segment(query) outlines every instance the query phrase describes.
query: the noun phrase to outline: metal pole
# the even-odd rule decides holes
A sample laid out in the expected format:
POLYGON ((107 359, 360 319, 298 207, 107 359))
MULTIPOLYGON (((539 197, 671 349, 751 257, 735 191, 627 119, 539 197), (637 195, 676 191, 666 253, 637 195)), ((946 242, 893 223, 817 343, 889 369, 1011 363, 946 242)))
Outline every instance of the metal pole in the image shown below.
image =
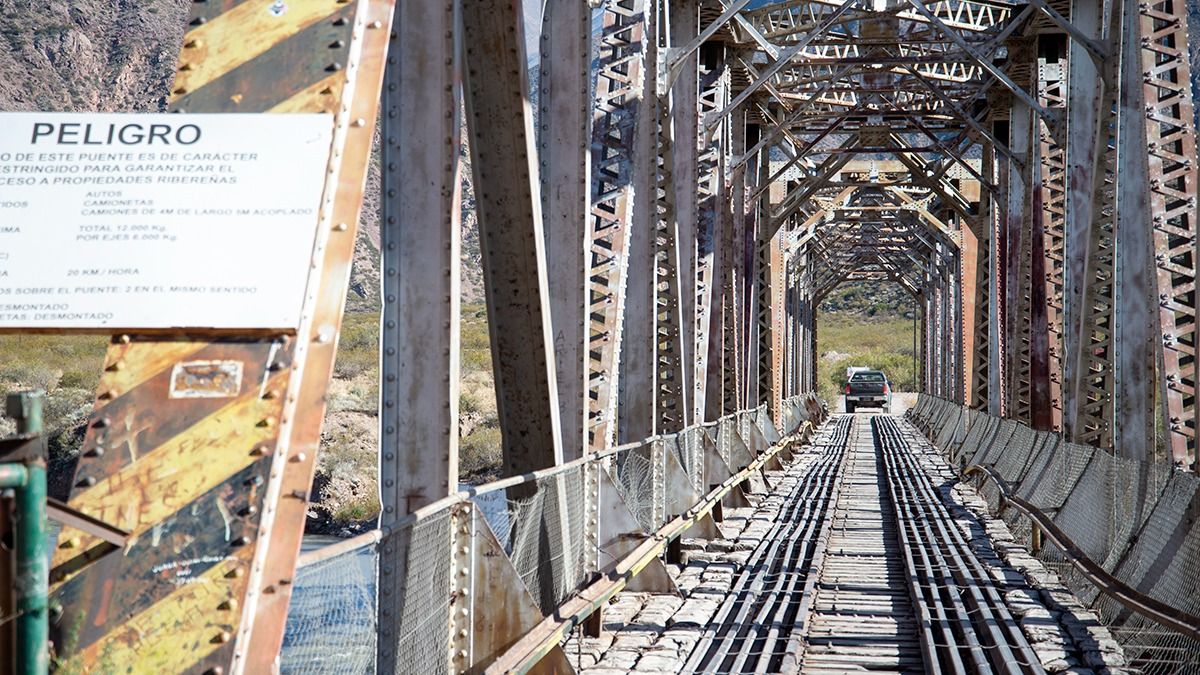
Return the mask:
MULTIPOLYGON (((16 672, 20 675, 40 675, 48 672, 48 625, 47 602, 49 565, 45 549, 46 531, 46 464, 41 453, 36 457, 27 459, 21 464, 0 464, 0 488, 15 488, 15 546, 16 560, 13 584, 17 617, 15 621, 16 643, 16 672)), ((39 436, 43 429, 42 407, 44 391, 10 394, 6 401, 6 413, 16 421, 18 434, 39 436)))

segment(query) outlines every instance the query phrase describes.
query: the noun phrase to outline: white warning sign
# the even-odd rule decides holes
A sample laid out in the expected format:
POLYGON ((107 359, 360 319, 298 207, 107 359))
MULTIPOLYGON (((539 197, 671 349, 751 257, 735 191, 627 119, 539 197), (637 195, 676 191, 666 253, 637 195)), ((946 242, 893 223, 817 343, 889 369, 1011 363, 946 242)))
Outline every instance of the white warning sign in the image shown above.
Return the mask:
POLYGON ((0 113, 0 329, 41 328, 64 329, 293 329, 297 328, 315 242, 333 129, 331 115, 0 113))

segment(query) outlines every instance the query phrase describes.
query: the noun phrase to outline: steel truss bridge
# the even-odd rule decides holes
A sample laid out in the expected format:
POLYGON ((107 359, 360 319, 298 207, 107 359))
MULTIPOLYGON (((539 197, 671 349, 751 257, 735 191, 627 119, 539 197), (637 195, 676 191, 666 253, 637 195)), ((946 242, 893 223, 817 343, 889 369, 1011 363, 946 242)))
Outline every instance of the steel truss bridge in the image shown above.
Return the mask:
MULTIPOLYGON (((1197 652, 1197 506, 1196 144, 1185 3, 1177 0, 556 0, 546 3, 537 55, 527 54, 522 3, 515 0, 198 0, 192 3, 169 107, 184 112, 332 113, 336 129, 303 323, 295 335, 114 335, 108 353, 52 562, 49 624, 55 659, 63 670, 264 673, 279 668, 290 604, 317 575, 354 575, 356 555, 370 553, 365 633, 340 613, 303 634, 345 670, 376 663, 380 672, 570 670, 560 642, 579 626, 598 633, 605 604, 621 590, 670 590, 683 539, 716 537, 722 511, 747 507, 763 478, 794 464, 806 442, 837 431, 816 399, 817 307, 831 290, 852 279, 897 282, 920 308, 920 401, 911 421, 985 485, 985 495, 1048 560, 1076 567, 1074 588, 1119 635, 1147 635, 1145 663, 1183 667, 1197 652), (300 556, 302 534, 374 138, 382 193, 381 522, 367 537, 300 556), (461 492, 457 482, 462 140, 469 145, 507 479, 461 492), (239 361, 251 386, 233 399, 169 398, 173 365, 194 360, 239 361), (1078 488, 1021 491, 1039 471, 1076 478, 1078 488)), ((896 422, 881 418, 855 433, 877 434, 879 466, 904 475, 896 422)))

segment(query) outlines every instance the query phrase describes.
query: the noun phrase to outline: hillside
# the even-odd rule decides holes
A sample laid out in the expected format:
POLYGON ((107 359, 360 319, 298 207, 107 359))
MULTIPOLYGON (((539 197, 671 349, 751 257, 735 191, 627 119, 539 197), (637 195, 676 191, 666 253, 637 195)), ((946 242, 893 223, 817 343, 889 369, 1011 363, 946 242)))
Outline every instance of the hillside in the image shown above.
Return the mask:
POLYGON ((912 298, 898 285, 893 283, 853 282, 834 289, 819 307, 817 319, 818 360, 818 393, 832 405, 842 390, 847 366, 863 366, 885 371, 896 391, 916 391, 916 383, 913 356, 914 307, 912 298))
MULTIPOLYGON (((165 110, 189 5, 188 0, 0 0, 0 111, 123 111, 156 112, 165 110)), ((312 526, 320 530, 373 517, 379 506, 376 497, 379 298, 379 201, 381 178, 378 162, 371 163, 347 301, 347 311, 322 440, 323 446, 315 488, 312 526)), ((0 391, 41 387, 49 392, 47 423, 59 492, 64 494, 98 378, 106 340, 94 337, 0 337, 0 391)), ((483 471, 499 457, 499 439, 486 334, 479 340, 480 308, 472 304, 482 300, 482 272, 468 153, 465 145, 459 154, 464 163, 461 264, 462 294, 467 322, 464 331, 464 469, 483 471)))

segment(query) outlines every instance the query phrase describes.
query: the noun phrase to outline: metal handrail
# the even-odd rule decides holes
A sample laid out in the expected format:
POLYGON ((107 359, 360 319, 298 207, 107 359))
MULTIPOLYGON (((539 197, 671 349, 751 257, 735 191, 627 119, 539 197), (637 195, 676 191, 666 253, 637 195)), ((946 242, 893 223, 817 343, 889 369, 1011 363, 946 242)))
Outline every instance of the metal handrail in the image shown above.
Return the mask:
POLYGON ((767 462, 790 444, 805 437, 805 433, 815 429, 811 421, 805 420, 796 430, 758 457, 749 465, 714 488, 687 511, 666 523, 627 555, 601 570, 597 579, 580 589, 575 594, 510 647, 485 669, 486 674, 514 673, 518 674, 530 672, 544 656, 565 637, 568 632, 598 609, 619 592, 654 558, 660 555, 671 540, 680 536, 698 520, 713 510, 716 504, 736 486, 761 469, 767 462))
POLYGON ((1131 587, 1090 558, 1045 512, 1013 493, 1007 482, 990 467, 973 464, 963 470, 965 476, 979 475, 991 480, 1001 492, 1001 510, 1006 505, 1011 505, 1028 517, 1056 547, 1062 550, 1065 557, 1093 586, 1125 607, 1161 625, 1200 641, 1200 617, 1190 614, 1147 595, 1131 587))
POLYGON ((660 441, 671 439, 697 428, 709 428, 719 426, 723 421, 764 407, 761 406, 729 414, 716 421, 693 425, 679 432, 656 435, 640 441, 624 444, 601 452, 589 454, 570 462, 493 481, 482 485, 469 487, 430 503, 396 520, 389 526, 380 527, 385 537, 395 531, 401 530, 414 523, 434 515, 456 504, 464 502, 474 497, 529 483, 570 471, 581 466, 660 441))

